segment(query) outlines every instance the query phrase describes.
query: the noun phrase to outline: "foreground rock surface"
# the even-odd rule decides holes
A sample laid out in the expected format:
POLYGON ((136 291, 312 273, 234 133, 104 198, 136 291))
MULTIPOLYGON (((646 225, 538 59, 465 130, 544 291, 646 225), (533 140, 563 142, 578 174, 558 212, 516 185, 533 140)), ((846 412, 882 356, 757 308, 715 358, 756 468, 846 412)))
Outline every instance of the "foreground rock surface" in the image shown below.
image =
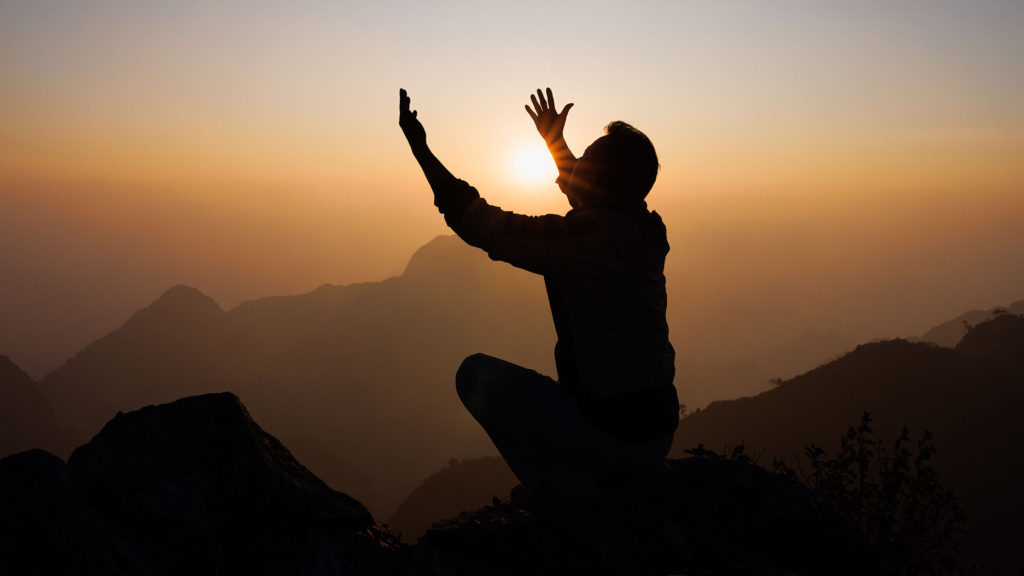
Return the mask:
POLYGON ((375 526, 370 513, 357 501, 328 487, 294 459, 287 449, 255 423, 234 394, 222 393, 187 398, 114 417, 93 440, 77 449, 67 463, 42 451, 25 452, 0 460, 0 574, 336 574, 419 573, 404 547, 375 526))
POLYGON ((726 458, 704 456, 666 461, 667 477, 661 486, 648 493, 621 495, 634 503, 647 499, 662 520, 648 525, 627 522, 598 510, 591 512, 546 512, 533 514, 505 501, 438 523, 420 539, 420 546, 434 552, 436 564, 464 574, 653 574, 752 575, 873 574, 870 559, 862 555, 855 537, 840 523, 821 514, 804 488, 751 463, 726 458))
POLYGON ((374 520, 361 503, 327 486, 297 461, 280 442, 257 426, 235 395, 224 393, 192 397, 115 416, 93 440, 77 449, 67 463, 39 449, 0 459, 0 574, 349 574, 423 574, 446 575, 507 574, 872 574, 855 541, 836 523, 822 516, 803 487, 748 462, 706 454, 668 462, 657 480, 641 488, 624 486, 607 500, 570 511, 527 512, 506 501, 438 523, 414 547, 404 544, 374 520), (646 522, 635 522, 634 509, 647 509, 646 522))

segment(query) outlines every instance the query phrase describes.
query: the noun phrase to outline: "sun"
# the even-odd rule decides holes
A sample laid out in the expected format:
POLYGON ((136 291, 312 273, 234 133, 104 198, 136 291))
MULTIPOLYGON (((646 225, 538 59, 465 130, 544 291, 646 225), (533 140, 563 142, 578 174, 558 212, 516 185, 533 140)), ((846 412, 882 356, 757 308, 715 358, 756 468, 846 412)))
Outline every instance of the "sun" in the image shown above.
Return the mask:
POLYGON ((520 146, 512 155, 511 170, 516 180, 523 184, 535 185, 554 182, 558 172, 550 155, 544 145, 533 144, 520 146))

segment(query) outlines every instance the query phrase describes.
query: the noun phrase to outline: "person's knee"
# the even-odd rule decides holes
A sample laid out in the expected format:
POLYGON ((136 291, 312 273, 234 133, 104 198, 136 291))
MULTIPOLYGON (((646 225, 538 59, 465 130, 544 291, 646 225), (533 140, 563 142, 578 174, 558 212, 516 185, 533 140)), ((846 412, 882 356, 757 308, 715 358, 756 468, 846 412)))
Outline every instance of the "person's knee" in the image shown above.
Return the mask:
POLYGON ((461 364, 456 374, 456 390, 464 405, 468 406, 477 403, 488 366, 492 363, 493 358, 480 352, 465 358, 461 364))

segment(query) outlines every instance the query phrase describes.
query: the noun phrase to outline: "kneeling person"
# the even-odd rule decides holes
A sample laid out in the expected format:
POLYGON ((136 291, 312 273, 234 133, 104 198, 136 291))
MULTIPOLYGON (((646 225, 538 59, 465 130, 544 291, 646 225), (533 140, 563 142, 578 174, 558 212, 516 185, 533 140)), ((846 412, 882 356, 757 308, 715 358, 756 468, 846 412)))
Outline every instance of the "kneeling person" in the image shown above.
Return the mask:
POLYGON ((454 177, 427 147, 425 131, 404 90, 400 93, 400 125, 434 193, 434 202, 453 231, 470 245, 483 249, 490 257, 543 276, 558 340, 555 349, 558 380, 491 356, 476 354, 464 360, 455 378, 460 399, 488 434, 528 493, 582 479, 593 479, 612 469, 627 476, 656 468, 668 452, 678 420, 679 404, 674 384, 674 351, 668 339, 664 261, 669 248, 664 224, 657 213, 648 210, 645 201, 660 168, 654 148, 646 136, 625 122, 615 122, 576 159, 562 135, 570 103, 557 113, 550 88, 545 95, 539 89, 526 108, 553 155, 559 174, 556 182, 572 208, 566 215, 523 216, 490 205, 467 183, 454 177))

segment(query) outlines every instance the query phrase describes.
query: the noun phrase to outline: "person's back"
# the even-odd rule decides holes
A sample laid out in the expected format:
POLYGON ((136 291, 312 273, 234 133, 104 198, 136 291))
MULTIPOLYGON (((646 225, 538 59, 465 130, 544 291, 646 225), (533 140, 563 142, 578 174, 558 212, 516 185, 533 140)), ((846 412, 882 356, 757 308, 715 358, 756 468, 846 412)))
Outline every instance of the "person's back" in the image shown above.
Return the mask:
POLYGON ((668 338, 666 285, 663 269, 668 246, 664 227, 658 215, 640 207, 629 211, 612 208, 585 208, 573 210, 567 217, 584 220, 593 228, 594 242, 581 243, 577 257, 587 266, 569 273, 551 273, 544 276, 558 339, 555 352, 559 381, 573 390, 584 412, 599 429, 629 440, 655 438, 673 432, 678 418, 678 404, 672 384, 674 373, 674 352, 668 338))
POLYGON ((659 162, 647 137, 627 124, 617 121, 577 160, 569 150, 561 133, 570 104, 556 114, 550 88, 546 97, 538 90, 530 115, 551 150, 559 170, 558 184, 574 208, 564 216, 523 216, 491 206, 471 186, 451 175, 426 147, 425 134, 402 90, 399 121, 435 194, 435 203, 452 229, 468 243, 486 251, 491 257, 544 276, 558 340, 555 352, 559 381, 493 357, 478 354, 465 359, 455 379, 460 397, 490 436, 524 486, 536 486, 610 466, 643 468, 653 465, 667 454, 678 419, 678 402, 674 385, 674 353, 668 338, 664 263, 668 248, 665 228, 657 213, 649 212, 644 201, 656 178, 659 162))

